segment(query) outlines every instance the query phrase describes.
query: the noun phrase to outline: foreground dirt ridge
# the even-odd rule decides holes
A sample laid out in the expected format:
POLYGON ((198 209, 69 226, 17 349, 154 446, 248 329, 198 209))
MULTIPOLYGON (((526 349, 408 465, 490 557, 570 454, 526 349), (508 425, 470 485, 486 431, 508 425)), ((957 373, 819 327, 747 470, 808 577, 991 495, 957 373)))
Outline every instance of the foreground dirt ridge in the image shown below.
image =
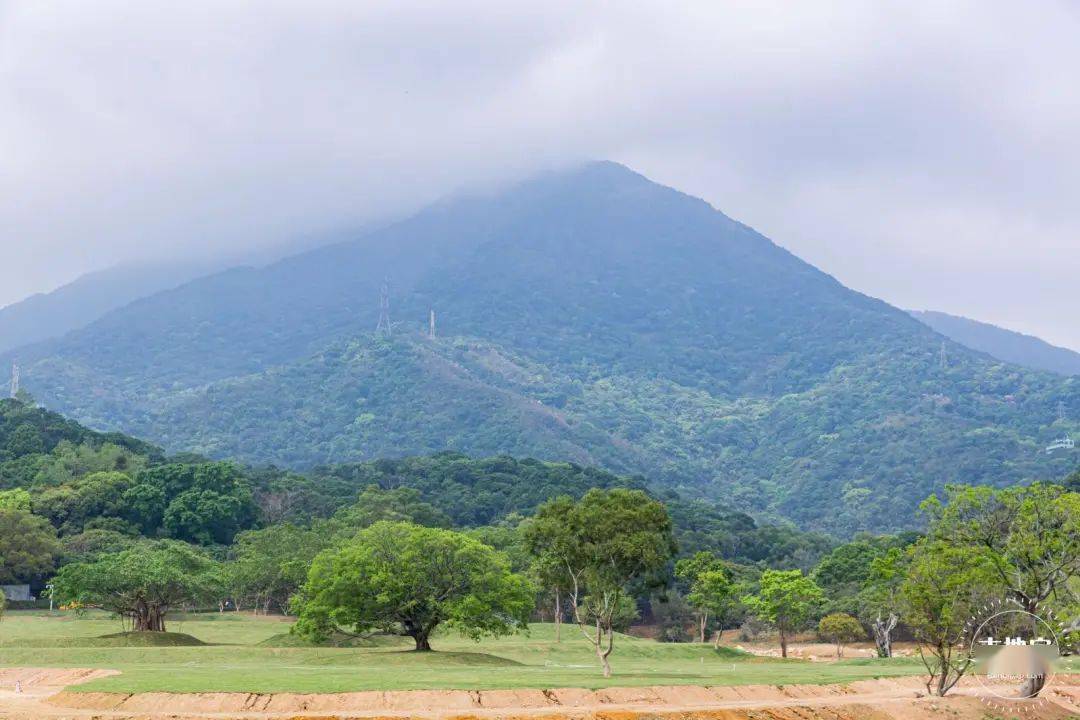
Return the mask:
MULTIPOLYGON (((938 718, 973 720, 1015 716, 1019 713, 996 714, 967 687, 945 700, 927 697, 921 679, 915 677, 861 681, 838 685, 744 686, 690 686, 590 689, 575 688, 506 690, 378 691, 331 694, 259 693, 110 693, 65 691, 61 687, 113 674, 109 671, 82 669, 53 670, 31 669, 0 670, 0 717, 4 720, 87 720, 239 720, 363 718, 415 718, 429 720, 706 720, 928 720, 938 718), (23 692, 16 696, 10 688, 19 679, 23 692)), ((1057 720, 1080 717, 1080 674, 1057 678, 1044 707, 1023 713, 1023 717, 1057 720)))

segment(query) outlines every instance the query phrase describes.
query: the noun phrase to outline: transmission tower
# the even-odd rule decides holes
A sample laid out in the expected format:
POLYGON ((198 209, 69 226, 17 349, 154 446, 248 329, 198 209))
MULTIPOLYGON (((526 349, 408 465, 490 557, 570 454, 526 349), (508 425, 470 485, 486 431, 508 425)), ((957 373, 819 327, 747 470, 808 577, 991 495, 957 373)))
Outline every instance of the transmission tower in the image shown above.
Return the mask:
POLYGON ((435 311, 431 308, 429 318, 429 339, 433 341, 436 337, 436 318, 435 311))
POLYGON ((20 389, 20 370, 17 363, 13 363, 12 368, 12 373, 10 385, 10 398, 16 398, 20 389))
POLYGON ((942 341, 940 351, 940 365, 942 370, 946 370, 948 367, 948 361, 947 350, 945 341, 942 341))
POLYGON ((380 293, 379 310, 379 317, 376 332, 389 336, 393 333, 390 319, 390 305, 389 284, 388 280, 384 280, 380 293))
POLYGON ((1066 406, 1064 402, 1059 400, 1057 407, 1058 420, 1063 422, 1067 420, 1066 406))

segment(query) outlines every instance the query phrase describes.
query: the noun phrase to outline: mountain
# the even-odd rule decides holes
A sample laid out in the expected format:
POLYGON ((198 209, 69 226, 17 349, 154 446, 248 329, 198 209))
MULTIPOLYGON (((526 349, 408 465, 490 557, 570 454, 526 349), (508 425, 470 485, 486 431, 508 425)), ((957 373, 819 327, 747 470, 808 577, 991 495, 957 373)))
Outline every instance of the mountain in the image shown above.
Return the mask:
POLYGON ((133 300, 179 285, 210 271, 211 266, 206 263, 122 265, 87 274, 49 293, 39 293, 19 302, 0 308, 0 354, 19 347, 62 335, 71 330, 82 327, 133 300))
POLYGON ((947 364, 940 364, 942 336, 902 311, 853 291, 700 200, 656 184, 618 164, 595 163, 571 171, 548 174, 496 194, 450 199, 401 222, 262 267, 230 270, 136 301, 65 337, 19 350, 25 385, 42 401, 96 427, 125 430, 168 448, 295 467, 451 450, 476 456, 506 453, 593 464, 734 505, 764 517, 786 517, 806 527, 839 533, 911 527, 919 500, 951 481, 1009 484, 1036 477, 1060 477, 1073 467, 1069 457, 1045 454, 1043 447, 1073 426, 1056 418, 1060 401, 1074 417, 1080 410, 1080 388, 1072 380, 1001 363, 947 340, 947 364), (383 283, 387 283, 393 335, 375 334, 383 283), (436 312, 437 339, 425 337, 430 310, 436 312))
POLYGON ((1002 361, 1038 370, 1043 370, 1064 375, 1080 375, 1080 353, 1050 344, 1038 338, 967 318, 934 311, 911 311, 912 315, 938 332, 967 347, 987 354, 1002 361))
POLYGON ((338 242, 352 234, 343 229, 293 236, 279 243, 240 252, 222 252, 204 259, 178 262, 152 262, 123 264, 83 275, 49 293, 39 293, 20 301, 0 308, 0 355, 20 347, 63 336, 68 332, 82 327, 131 302, 184 284, 194 279, 233 267, 266 265, 299 252, 338 242))

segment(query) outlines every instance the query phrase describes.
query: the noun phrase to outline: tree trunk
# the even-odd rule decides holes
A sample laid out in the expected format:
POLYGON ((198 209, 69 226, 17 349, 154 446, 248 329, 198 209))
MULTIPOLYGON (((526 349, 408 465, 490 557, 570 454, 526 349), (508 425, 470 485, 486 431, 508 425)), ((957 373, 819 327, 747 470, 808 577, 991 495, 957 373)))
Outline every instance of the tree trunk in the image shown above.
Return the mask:
POLYGON ((706 611, 701 613, 699 620, 699 642, 703 644, 706 642, 706 635, 708 620, 708 612, 706 611))
POLYGON ((433 650, 430 644, 430 636, 434 630, 434 626, 419 626, 412 623, 406 623, 405 628, 407 633, 412 636, 415 642, 415 650, 419 652, 428 652, 433 650))
POLYGON ((898 621, 898 617, 894 614, 890 613, 887 620, 883 620, 879 614, 872 624, 872 628, 876 646, 877 654, 879 658, 888 658, 892 657, 891 643, 891 633, 895 627, 898 621))
POLYGON ((604 634, 606 637, 606 650, 599 641, 596 645, 597 654, 602 664, 603 674, 604 678, 610 678, 612 674, 612 669, 609 661, 609 657, 613 649, 614 629, 609 627, 604 629, 604 634))
POLYGON ((561 595, 559 588, 555 587, 555 594, 554 616, 555 632, 555 641, 560 644, 561 641, 562 610, 561 607, 561 595))
POLYGON ((132 618, 133 626, 133 630, 137 632, 165 632, 164 613, 160 608, 143 605, 141 605, 135 609, 132 618))
POLYGON ((779 637, 781 646, 782 658, 787 658, 787 638, 785 630, 782 625, 779 628, 779 637))
POLYGON ((610 678, 612 674, 612 670, 608 658, 606 654, 599 650, 598 651, 599 658, 602 664, 603 672, 603 676, 606 678, 610 678))
POLYGON ((721 628, 716 631, 714 635, 714 640, 713 644, 714 650, 719 650, 721 641, 723 629, 721 628))
POLYGON ((1036 675, 1026 679, 1021 687, 1020 694, 1020 698, 1033 698, 1037 697, 1045 685, 1046 679, 1045 675, 1036 675))

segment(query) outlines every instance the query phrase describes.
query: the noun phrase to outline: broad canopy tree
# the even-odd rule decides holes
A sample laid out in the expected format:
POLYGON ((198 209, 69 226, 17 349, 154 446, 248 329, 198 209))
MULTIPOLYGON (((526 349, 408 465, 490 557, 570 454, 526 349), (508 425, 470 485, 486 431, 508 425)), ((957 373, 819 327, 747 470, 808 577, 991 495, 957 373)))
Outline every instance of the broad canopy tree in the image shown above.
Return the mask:
MULTIPOLYGON (((1071 583, 1080 576, 1080 494, 1059 485, 1036 483, 1029 485, 1001 489, 955 485, 946 487, 946 502, 942 503, 936 496, 929 497, 920 507, 929 517, 928 543, 945 548, 990 572, 989 588, 994 588, 1029 613, 1037 616, 1049 602, 1060 604, 1069 600, 1071 583)), ((1025 681, 1021 695, 1032 698, 1041 691, 1044 679, 1035 676, 1025 681)), ((955 681, 947 681, 940 688, 946 692, 955 681)), ((944 659, 939 661, 946 672, 950 666, 944 659)), ((964 666, 959 666, 958 673, 962 674, 964 666)))
POLYGON ((114 554, 107 554, 92 562, 65 565, 53 579, 53 597, 61 602, 110 611, 130 619, 134 631, 165 632, 165 616, 169 610, 185 604, 198 604, 212 602, 218 598, 223 588, 221 566, 198 550, 184 543, 173 541, 144 542, 137 547, 114 554))
POLYGON ((970 546, 951 544, 929 536, 909 549, 910 558, 905 579, 900 589, 901 606, 905 621, 919 645, 919 654, 928 672, 926 686, 929 693, 943 696, 950 691, 971 666, 971 657, 962 647, 967 624, 978 608, 983 606, 994 595, 993 568, 985 556, 970 546))
POLYGON ((745 596, 743 601, 755 614, 775 626, 779 633, 782 657, 786 658, 788 639, 796 632, 807 624, 815 610, 824 601, 824 595, 812 578, 804 576, 801 570, 782 571, 778 570, 766 570, 761 576, 759 593, 755 596, 745 596))
POLYGON ((295 631, 317 640, 329 637, 334 632, 400 631, 414 639, 417 651, 430 651, 432 633, 441 625, 450 626, 471 637, 508 634, 527 627, 528 618, 534 607, 535 591, 527 579, 510 571, 507 560, 492 548, 463 533, 400 522, 381 521, 361 531, 342 546, 322 552, 315 558, 300 596, 300 615, 295 631))
POLYGON ((625 611, 628 586, 662 570, 676 551, 671 522, 665 506, 639 490, 614 489, 608 490, 592 489, 577 502, 566 496, 556 498, 540 506, 533 520, 525 530, 526 544, 531 554, 548 567, 564 566, 569 586, 567 590, 576 622, 588 641, 593 645, 606 677, 611 675, 610 657, 614 648, 614 636, 619 618, 625 611))
POLYGON ((1007 596, 1019 603, 1029 613, 1036 614, 1048 599, 1057 599, 1066 590, 1070 579, 1080 576, 1080 493, 1072 492, 1061 486, 1037 483, 1031 485, 1000 489, 955 485, 947 487, 945 504, 933 495, 920 506, 930 519, 929 534, 939 542, 957 547, 967 547, 979 553, 990 565, 1007 596))

